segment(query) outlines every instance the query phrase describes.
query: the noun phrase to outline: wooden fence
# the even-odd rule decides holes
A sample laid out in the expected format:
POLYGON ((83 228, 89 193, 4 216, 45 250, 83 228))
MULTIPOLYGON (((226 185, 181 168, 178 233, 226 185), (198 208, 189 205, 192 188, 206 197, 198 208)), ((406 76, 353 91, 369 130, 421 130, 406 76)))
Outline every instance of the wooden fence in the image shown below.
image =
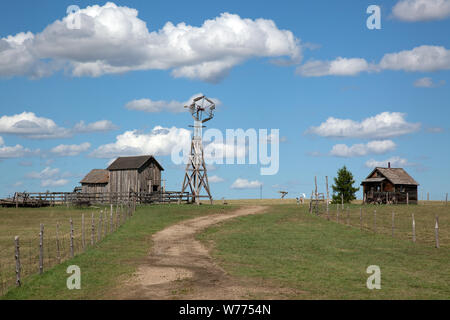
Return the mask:
POLYGON ((140 192, 118 192, 96 193, 64 192, 29 193, 15 193, 13 198, 0 200, 0 206, 19 207, 37 207, 59 205, 80 205, 103 204, 117 204, 129 202, 135 202, 139 204, 162 203, 171 203, 181 201, 189 202, 191 195, 187 192, 182 193, 175 191, 167 191, 163 192, 146 193, 140 192))
POLYGON ((136 210, 135 203, 129 201, 129 203, 113 206, 113 205, 89 216, 82 214, 81 221, 78 220, 76 225, 71 217, 65 227, 58 222, 52 226, 40 224, 38 235, 32 238, 24 239, 17 235, 11 240, 14 245, 14 250, 11 250, 11 258, 8 264, 0 263, 0 296, 6 293, 8 289, 14 286, 21 286, 25 278, 30 275, 37 274, 43 274, 45 270, 72 258, 78 254, 99 243, 107 236, 119 229, 121 225, 131 218, 136 210))

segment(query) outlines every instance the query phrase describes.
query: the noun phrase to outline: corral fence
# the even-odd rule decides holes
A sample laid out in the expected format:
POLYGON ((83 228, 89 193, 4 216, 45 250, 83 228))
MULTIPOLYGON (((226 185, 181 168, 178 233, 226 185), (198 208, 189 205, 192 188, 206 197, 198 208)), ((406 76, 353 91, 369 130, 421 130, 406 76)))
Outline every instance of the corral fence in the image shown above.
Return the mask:
POLYGON ((182 201, 189 202, 192 196, 187 192, 165 191, 161 192, 146 193, 142 192, 116 192, 94 193, 68 192, 54 192, 38 193, 16 192, 13 198, 5 199, 0 200, 0 206, 11 207, 37 207, 59 205, 80 205, 103 204, 117 204, 125 202, 135 202, 139 204, 164 203, 172 203, 182 201))
POLYGON ((100 243, 105 237, 119 229, 124 223, 132 217, 136 209, 136 202, 129 202, 118 205, 111 205, 101 210, 87 215, 83 214, 75 219, 71 218, 63 222, 59 221, 52 225, 39 224, 39 233, 35 236, 22 238, 18 235, 11 239, 11 247, 0 249, 0 297, 6 293, 12 286, 21 286, 28 276, 36 274, 41 274, 46 270, 75 256, 100 243), (1 257, 10 257, 5 260, 1 257))
POLYGON ((443 203, 431 205, 410 206, 406 205, 366 205, 360 206, 356 205, 332 204, 323 203, 315 208, 310 205, 309 213, 314 214, 331 221, 351 227, 358 228, 362 231, 391 236, 393 238, 406 239, 411 241, 428 245, 436 248, 445 247, 450 248, 450 208, 447 201, 443 203))

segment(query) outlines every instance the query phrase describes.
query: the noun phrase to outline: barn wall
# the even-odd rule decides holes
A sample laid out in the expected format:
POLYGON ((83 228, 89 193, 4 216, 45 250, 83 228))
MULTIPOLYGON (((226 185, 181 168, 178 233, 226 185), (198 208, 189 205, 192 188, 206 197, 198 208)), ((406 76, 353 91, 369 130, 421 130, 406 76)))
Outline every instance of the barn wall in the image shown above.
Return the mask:
POLYGON ((109 192, 108 184, 82 184, 82 193, 102 193, 109 192))
POLYGON ((138 192, 152 192, 152 190, 149 190, 149 181, 151 181, 152 186, 157 186, 159 192, 161 184, 161 172, 157 166, 152 162, 140 170, 115 170, 110 172, 110 188, 111 192, 127 192, 131 191, 138 192))

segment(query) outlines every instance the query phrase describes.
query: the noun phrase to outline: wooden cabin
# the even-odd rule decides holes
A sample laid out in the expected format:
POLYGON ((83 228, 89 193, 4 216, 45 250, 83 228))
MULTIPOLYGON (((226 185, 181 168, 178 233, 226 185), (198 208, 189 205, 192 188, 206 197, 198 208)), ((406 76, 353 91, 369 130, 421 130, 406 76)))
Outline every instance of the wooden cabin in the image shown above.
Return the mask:
POLYGON ((104 193, 109 192, 109 171, 102 169, 94 169, 87 174, 80 183, 81 183, 81 193, 104 193))
POLYGON ((390 163, 388 163, 388 168, 383 168, 379 167, 375 168, 361 184, 363 187, 363 198, 364 203, 380 203, 405 204, 408 202, 411 204, 417 204, 418 198, 418 188, 419 184, 402 168, 391 168, 390 163))
POLYGON ((161 191, 161 173, 164 169, 153 156, 148 155, 146 156, 124 157, 120 157, 113 162, 107 169, 109 172, 109 191, 113 193, 122 193, 135 192, 152 193, 161 191))

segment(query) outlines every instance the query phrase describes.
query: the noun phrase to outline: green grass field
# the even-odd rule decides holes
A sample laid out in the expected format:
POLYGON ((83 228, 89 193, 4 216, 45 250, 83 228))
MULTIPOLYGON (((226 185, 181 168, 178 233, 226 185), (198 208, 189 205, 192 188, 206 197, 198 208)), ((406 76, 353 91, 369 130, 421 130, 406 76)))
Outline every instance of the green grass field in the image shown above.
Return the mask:
POLYGON ((448 217, 450 213, 448 207, 440 206, 398 206, 378 207, 378 230, 382 234, 375 234, 370 228, 369 213, 374 207, 366 207, 366 218, 368 223, 362 232, 359 228, 359 210, 355 205, 351 209, 351 222, 353 227, 327 220, 323 217, 310 215, 306 206, 287 205, 283 206, 271 206, 267 214, 243 217, 211 228, 197 237, 212 247, 213 256, 231 274, 237 277, 260 279, 305 292, 290 298, 295 299, 450 299, 450 259, 448 217), (425 229, 418 228, 418 241, 414 245, 408 237, 407 231, 401 232, 393 238, 388 227, 391 217, 391 210, 395 210, 399 215, 399 227, 401 231, 401 214, 407 221, 408 213, 415 210, 418 225, 428 224, 427 230, 433 227, 434 214, 438 212, 441 220, 446 222, 440 231, 443 238, 442 248, 438 249, 429 241, 430 235, 425 235, 425 229), (366 283, 368 276, 365 269, 370 265, 378 265, 381 269, 381 290, 367 290, 366 283))
MULTIPOLYGON (((15 235, 20 235, 23 263, 30 259, 29 270, 21 288, 13 288, 4 295, 2 299, 100 299, 113 296, 113 290, 124 280, 128 279, 145 258, 151 248, 151 237, 154 233, 182 220, 204 215, 230 211, 244 205, 267 205, 268 209, 266 213, 238 218, 210 228, 197 237, 211 248, 212 256, 232 275, 239 278, 261 279, 276 286, 295 289, 287 292, 302 292, 286 297, 293 299, 450 299, 450 207, 438 202, 415 206, 364 206, 362 229, 360 225, 359 204, 349 205, 347 226, 347 210, 340 211, 338 224, 336 205, 330 205, 329 222, 324 211, 318 216, 308 214, 308 204, 297 206, 294 200, 276 200, 261 200, 228 201, 225 207, 220 200, 214 206, 160 205, 139 207, 135 215, 117 230, 83 253, 69 260, 68 249, 69 219, 74 218, 76 247, 81 247, 80 235, 81 215, 85 214, 89 226, 91 213, 95 212, 97 220, 100 208, 92 209, 78 209, 59 207, 36 209, 0 209, 0 260, 4 281, 6 276, 4 269, 8 269, 9 289, 14 282, 14 264, 13 241, 15 235), (44 265, 48 266, 55 262, 55 228, 57 220, 61 225, 61 238, 65 239, 62 248, 66 261, 47 270, 42 276, 37 275, 38 269, 37 259, 38 255, 37 242, 40 222, 45 224, 46 251, 44 265), (66 268, 70 265, 79 265, 82 273, 82 289, 70 291, 66 289, 66 268), (381 267, 382 289, 370 291, 366 287, 366 268, 370 265, 377 265, 381 267), (434 216, 439 214, 440 228, 439 233, 441 248, 436 250, 434 242, 434 216), (412 242, 411 213, 415 214, 417 243, 412 242), (395 212, 395 230, 392 238, 392 212, 395 212), (373 212, 377 210, 376 234, 373 212)), ((87 232, 88 242, 91 235, 87 232)))
MULTIPOLYGON (((139 207, 133 217, 124 224, 115 232, 109 235, 100 242, 83 253, 48 270, 42 276, 38 275, 37 250, 33 245, 36 254, 32 256, 34 260, 33 275, 23 279, 23 286, 9 291, 1 298, 6 299, 98 299, 103 297, 107 294, 124 279, 130 276, 151 248, 151 236, 156 232, 179 221, 204 215, 223 212, 238 208, 234 206, 211 206, 203 205, 199 207, 188 205, 157 205, 139 207), (70 291, 66 289, 66 270, 69 265, 77 265, 81 268, 82 278, 82 289, 70 291)), ((77 226, 81 225, 81 215, 84 213, 90 217, 92 209, 69 209, 61 207, 36 209, 0 209, 0 223, 1 247, 7 254, 2 256, 4 269, 7 261, 14 261, 13 237, 18 234, 23 238, 36 238, 39 231, 39 224, 44 222, 47 226, 56 225, 56 221, 67 221, 63 231, 67 235, 68 229, 68 221, 72 216, 77 226)), ((54 235, 48 226, 46 234, 49 243, 53 243, 54 235)), ((9 275, 13 276, 8 284, 14 283, 14 267, 12 262, 9 275)), ((67 239, 64 249, 68 255, 67 239)), ((23 247, 25 254, 28 248, 23 247)), ((80 237, 78 230, 76 237, 80 237)), ((28 242, 24 240, 24 246, 28 242)), ((97 215, 100 210, 96 209, 97 215)))

